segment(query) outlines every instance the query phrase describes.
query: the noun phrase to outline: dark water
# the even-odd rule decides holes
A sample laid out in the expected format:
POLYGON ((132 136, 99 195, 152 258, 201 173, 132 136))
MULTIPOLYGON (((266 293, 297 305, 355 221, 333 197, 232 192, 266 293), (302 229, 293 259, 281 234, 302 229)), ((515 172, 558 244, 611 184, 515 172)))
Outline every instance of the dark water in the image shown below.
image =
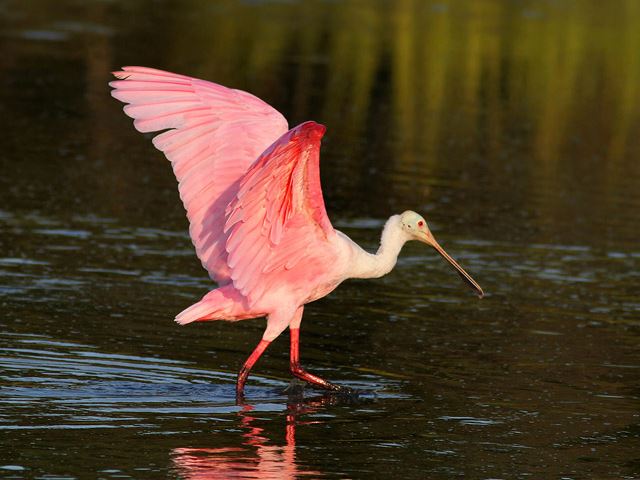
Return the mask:
POLYGON ((0 2, 0 125, 2 133, 0 199, 0 478, 399 478, 640 478, 640 161, 640 4, 635 1, 322 2, 92 1, 0 2), (134 128, 108 93, 109 72, 125 64, 148 65, 198 76, 256 93, 283 112, 292 125, 311 118, 329 126, 323 147, 322 176, 329 215, 336 226, 366 247, 375 247, 384 218, 408 208, 424 213, 438 239, 476 278, 488 295, 480 302, 431 250, 408 244, 393 274, 377 281, 351 281, 304 311, 301 357, 310 370, 364 391, 359 399, 326 396, 309 389, 295 396, 281 393, 289 381, 286 336, 274 343, 258 365, 247 389, 248 406, 234 405, 235 372, 261 336, 264 320, 176 327, 172 317, 212 287, 193 253, 169 164, 134 128))

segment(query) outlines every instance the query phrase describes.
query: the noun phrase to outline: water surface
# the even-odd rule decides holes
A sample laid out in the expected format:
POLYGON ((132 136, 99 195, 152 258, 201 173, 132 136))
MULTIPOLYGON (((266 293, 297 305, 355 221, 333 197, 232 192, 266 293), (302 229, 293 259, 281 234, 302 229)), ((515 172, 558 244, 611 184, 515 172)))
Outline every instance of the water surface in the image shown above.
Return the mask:
POLYGON ((64 1, 8 2, 0 8, 0 124, 3 132, 0 192, 0 478, 396 478, 640 478, 640 305, 639 292, 640 130, 640 9, 636 1, 478 2, 270 2, 64 1), (261 337, 265 320, 176 326, 172 317, 213 287, 193 253, 170 167, 145 136, 138 134, 107 91, 109 72, 127 64, 148 65, 194 75, 253 92, 283 112, 293 125, 310 118, 328 125, 322 152, 322 178, 328 212, 335 226, 373 250, 386 217, 409 208, 423 212, 440 243, 477 279, 488 295, 480 302, 436 254, 422 245, 407 245, 393 274, 375 281, 350 281, 304 311, 301 358, 310 371, 361 390, 360 397, 336 397, 309 389, 289 394, 287 335, 274 342, 257 366, 247 388, 247 405, 235 405, 235 372, 261 337))

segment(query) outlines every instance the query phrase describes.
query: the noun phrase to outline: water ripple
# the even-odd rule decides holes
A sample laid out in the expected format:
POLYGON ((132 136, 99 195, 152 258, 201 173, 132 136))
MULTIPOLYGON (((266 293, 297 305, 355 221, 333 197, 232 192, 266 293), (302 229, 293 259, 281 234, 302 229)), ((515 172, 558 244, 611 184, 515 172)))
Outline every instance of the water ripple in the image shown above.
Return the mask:
MULTIPOLYGON (((235 373, 198 369, 183 361, 99 352, 95 347, 66 341, 58 341, 38 335, 1 335, 0 339, 9 340, 14 344, 26 344, 30 348, 0 347, 0 369, 3 373, 0 377, 5 385, 0 391, 0 403, 20 411, 19 424, 14 416, 0 417, 0 430, 116 428, 160 428, 163 422, 172 421, 185 415, 207 421, 226 422, 225 417, 214 417, 236 412, 240 409, 235 402, 235 373)), ((286 384, 280 381, 253 375, 251 385, 247 387, 247 396, 255 400, 255 410, 267 412, 280 412, 286 409, 286 396, 282 392, 286 384)), ((380 377, 369 374, 354 386, 370 391, 390 382, 380 377)), ((383 398, 391 395, 382 393, 383 398)))

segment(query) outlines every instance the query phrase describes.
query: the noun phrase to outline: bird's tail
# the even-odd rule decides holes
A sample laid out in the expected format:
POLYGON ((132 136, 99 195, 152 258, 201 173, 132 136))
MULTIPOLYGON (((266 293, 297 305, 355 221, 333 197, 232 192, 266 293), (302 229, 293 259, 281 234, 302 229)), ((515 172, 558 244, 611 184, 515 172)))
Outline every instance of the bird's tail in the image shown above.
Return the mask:
POLYGON ((199 320, 203 320, 206 316, 212 312, 212 305, 211 305, 203 299, 203 300, 192 305, 184 310, 176 316, 175 320, 178 324, 183 325, 199 320))
POLYGON ((238 320, 245 318, 252 318, 259 315, 248 315, 243 305, 244 300, 241 294, 235 290, 232 285, 227 285, 209 292, 198 302, 192 305, 184 310, 176 316, 175 320, 178 324, 183 325, 197 321, 227 320, 231 321, 238 320))

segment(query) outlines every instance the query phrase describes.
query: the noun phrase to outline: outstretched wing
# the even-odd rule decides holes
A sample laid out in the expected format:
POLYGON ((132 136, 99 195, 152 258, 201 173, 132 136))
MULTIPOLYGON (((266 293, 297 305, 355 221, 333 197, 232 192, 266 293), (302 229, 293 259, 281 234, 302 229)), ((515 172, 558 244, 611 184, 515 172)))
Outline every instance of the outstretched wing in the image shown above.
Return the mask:
POLYGON ((321 271, 330 266, 331 259, 326 257, 330 238, 335 232, 326 213, 320 184, 319 167, 320 141, 325 131, 325 127, 314 122, 306 122, 291 130, 278 139, 250 168, 242 179, 237 194, 227 209, 227 217, 224 229, 228 234, 226 246, 233 284, 253 305, 268 288, 277 288, 288 281, 300 283, 303 277, 313 279, 321 271))
POLYGON ((112 96, 128 105, 124 107, 125 113, 134 119, 134 127, 141 132, 152 132, 170 129, 154 137, 153 144, 170 160, 179 185, 180 196, 184 204, 190 224, 189 232, 198 256, 213 279, 221 285, 231 282, 225 247, 226 237, 223 230, 225 222, 225 210, 230 201, 236 196, 240 179, 258 156, 288 129, 287 121, 280 113, 258 98, 248 93, 186 76, 143 67, 123 67, 122 71, 113 72, 118 80, 110 82, 112 96))

